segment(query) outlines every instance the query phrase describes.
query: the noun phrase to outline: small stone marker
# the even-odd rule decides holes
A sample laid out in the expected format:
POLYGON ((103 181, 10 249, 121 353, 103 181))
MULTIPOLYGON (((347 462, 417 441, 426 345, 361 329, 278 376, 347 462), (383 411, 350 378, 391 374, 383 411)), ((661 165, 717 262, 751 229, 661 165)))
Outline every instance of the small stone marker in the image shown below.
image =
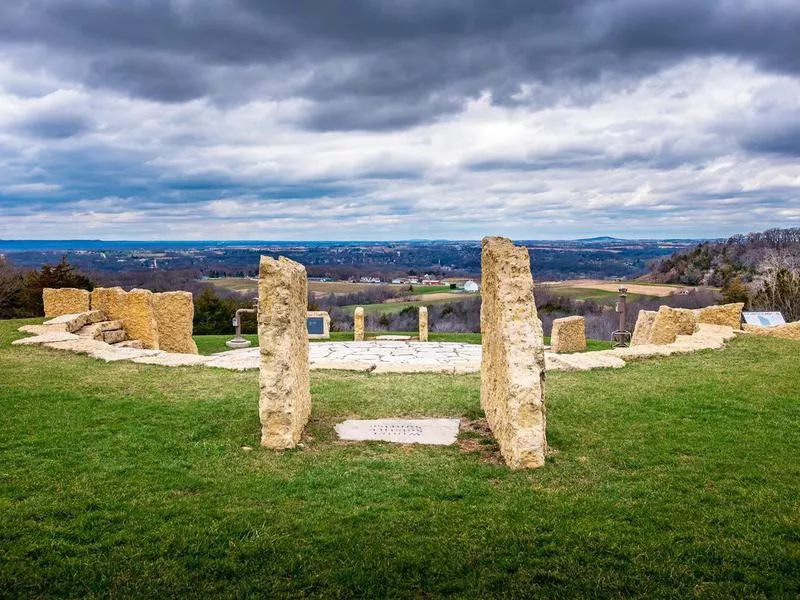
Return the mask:
POLYGON ((412 336, 406 335, 379 335, 374 338, 374 340, 379 341, 410 341, 412 336))
POLYGON ((356 307, 354 314, 354 341, 364 341, 365 337, 365 315, 363 307, 356 307))
POLYGON ((307 316, 307 330, 309 339, 330 339, 330 315, 325 311, 308 311, 307 316))
POLYGON ((428 342, 428 309, 424 306, 420 306, 419 309, 418 319, 419 325, 419 342, 428 342))
POLYGON ((335 429, 340 439, 358 441, 383 441, 408 444, 449 445, 455 443, 459 428, 459 419, 377 419, 375 420, 348 420, 336 425, 335 429))
POLYGON ((586 350, 585 321, 584 316, 571 316, 554 320, 552 325, 551 342, 551 350, 555 353, 567 353, 582 352, 586 350))
POLYGON ((545 364, 542 329, 535 305, 528 248, 515 246, 510 239, 488 236, 482 242, 481 329, 482 333, 481 404, 506 464, 512 468, 531 468, 543 466, 547 449, 544 386, 545 364))
POLYGON ((307 280, 305 268, 300 264, 284 257, 278 259, 262 256, 260 261, 259 280, 258 331, 260 351, 260 389, 259 414, 262 427, 261 445, 273 449, 288 449, 297 445, 311 412, 309 365, 309 345, 306 321, 307 314, 307 280))

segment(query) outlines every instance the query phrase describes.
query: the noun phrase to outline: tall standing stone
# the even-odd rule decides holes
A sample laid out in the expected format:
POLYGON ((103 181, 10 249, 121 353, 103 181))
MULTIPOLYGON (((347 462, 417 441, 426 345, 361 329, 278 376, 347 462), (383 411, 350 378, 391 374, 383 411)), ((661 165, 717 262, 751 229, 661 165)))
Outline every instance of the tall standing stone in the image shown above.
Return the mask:
POLYGON ((365 337, 365 313, 363 307, 356 307, 354 313, 354 341, 364 341, 365 337))
POLYGON ((424 306, 419 306, 418 321, 419 341, 423 342, 427 342, 429 337, 428 316, 428 309, 424 306))
POLYGON ((43 288, 43 302, 45 317, 52 318, 68 314, 73 314, 86 312, 90 310, 90 292, 84 289, 68 288, 43 288))
POLYGON ((273 449, 283 449, 295 447, 309 418, 311 410, 309 367, 309 344, 306 324, 307 304, 307 280, 305 268, 300 264, 280 256, 278 260, 263 255, 260 261, 259 280, 258 332, 260 351, 260 392, 259 413, 262 426, 261 445, 273 449))
POLYGON ((481 404, 507 465, 512 468, 530 468, 543 466, 547 447, 544 390, 545 367, 542 328, 535 306, 528 248, 514 246, 510 239, 487 236, 482 243, 481 331, 482 335, 481 404))
POLYGON ((121 320, 129 339, 141 341, 145 349, 160 349, 157 323, 152 292, 144 289, 134 289, 127 293, 120 287, 113 287, 109 288, 95 288, 91 294, 91 309, 103 311, 109 320, 121 320))

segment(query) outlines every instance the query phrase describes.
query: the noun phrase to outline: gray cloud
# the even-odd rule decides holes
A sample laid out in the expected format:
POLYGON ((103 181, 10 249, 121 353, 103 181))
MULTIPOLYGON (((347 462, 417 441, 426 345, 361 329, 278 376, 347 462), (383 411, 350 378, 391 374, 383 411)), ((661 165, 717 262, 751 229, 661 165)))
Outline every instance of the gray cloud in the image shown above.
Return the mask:
POLYGON ((107 86, 133 96, 166 102, 178 102, 207 97, 223 103, 248 101, 256 97, 280 98, 303 97, 314 103, 299 121, 311 129, 397 129, 459 111, 463 101, 490 90, 496 103, 514 103, 522 85, 541 83, 550 88, 549 99, 533 98, 532 103, 577 97, 581 88, 610 74, 635 79, 693 56, 723 55, 749 61, 766 68, 793 74, 800 72, 800 5, 782 0, 751 2, 676 0, 552 0, 532 2, 528 0, 378 0, 358 3, 347 0, 294 0, 276 3, 245 0, 225 5, 209 0, 180 1, 140 0, 122 3, 110 0, 42 0, 4 9, 6 19, 0 19, 0 38, 7 49, 35 46, 66 57, 65 74, 91 86, 107 86), (251 85, 230 85, 235 78, 247 78, 251 85))

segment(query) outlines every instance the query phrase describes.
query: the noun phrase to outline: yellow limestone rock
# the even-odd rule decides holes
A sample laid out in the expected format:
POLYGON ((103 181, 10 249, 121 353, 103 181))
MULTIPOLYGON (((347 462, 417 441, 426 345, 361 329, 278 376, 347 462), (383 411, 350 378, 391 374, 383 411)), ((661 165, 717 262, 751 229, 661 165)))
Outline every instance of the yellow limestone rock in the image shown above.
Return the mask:
POLYGON ((92 310, 103 310, 108 320, 122 320, 128 339, 141 340, 145 349, 160 349, 152 292, 148 290, 136 289, 126 293, 120 286, 110 288, 96 288, 91 295, 92 310))
POLYGON ((153 293, 153 304, 157 326, 159 346, 161 350, 177 353, 198 354, 197 346, 192 337, 194 312, 193 297, 190 292, 180 291, 153 293))
POLYGON ((742 321, 742 312, 744 307, 744 303, 731 303, 722 305, 710 306, 696 310, 695 314, 698 323, 702 323, 729 326, 736 330, 740 330, 742 321))
POLYGON ((514 246, 510 239, 488 236, 482 242, 481 330, 482 334, 481 405, 507 465, 513 469, 539 467, 544 465, 546 449, 546 421, 544 395, 545 358, 541 323, 538 317, 533 292, 533 285, 527 248, 514 246))
POLYGON ((260 262, 259 280, 258 332, 260 351, 260 391, 259 412, 262 429, 261 445, 274 449, 283 449, 295 447, 309 418, 311 410, 309 367, 309 344, 306 324, 307 304, 307 280, 305 268, 300 264, 284 257, 276 259, 262 255, 260 262))
POLYGON ((766 327, 762 326, 746 324, 744 326, 744 331, 753 334, 763 336, 792 340, 800 340, 800 321, 793 322, 780 325, 766 327))
POLYGON ((650 334, 657 313, 654 311, 640 310, 637 319, 631 341, 631 347, 635 346, 649 344, 650 334))
POLYGON ((555 353, 568 353, 581 352, 586 350, 585 320, 583 316, 572 316, 556 319, 553 322, 551 338, 551 351, 555 353))
POLYGON ((73 288, 43 288, 43 300, 45 317, 52 318, 67 314, 76 314, 90 311, 90 292, 86 290, 73 288))
POLYGON ((652 325, 649 337, 649 343, 657 345, 666 344, 670 344, 676 341, 678 335, 692 335, 697 327, 696 318, 693 311, 688 309, 674 308, 662 305, 659 308, 652 325))
POLYGON ((364 341, 365 337, 365 315, 363 307, 356 307, 354 314, 354 341, 364 341))
POLYGON ((418 321, 419 341, 423 342, 427 342, 429 337, 428 318, 428 309, 424 306, 420 306, 418 314, 418 321))

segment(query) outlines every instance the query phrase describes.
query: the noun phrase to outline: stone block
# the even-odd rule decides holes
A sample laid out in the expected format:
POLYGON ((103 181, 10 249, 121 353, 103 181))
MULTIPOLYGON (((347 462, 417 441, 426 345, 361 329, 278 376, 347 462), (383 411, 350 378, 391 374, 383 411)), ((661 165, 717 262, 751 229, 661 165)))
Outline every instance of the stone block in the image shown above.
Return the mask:
POLYGON ((796 321, 788 323, 774 326, 766 327, 762 326, 747 324, 743 326, 745 332, 757 335, 792 340, 800 340, 800 321, 796 321))
POLYGON ((101 337, 103 342, 110 344, 116 344, 124 341, 128 338, 124 330, 118 329, 120 330, 113 330, 102 332, 101 337))
POLYGON ((427 342, 429 338, 428 315, 428 309, 424 306, 419 307, 418 321, 419 341, 423 342, 427 342))
POLYGON ((696 318, 693 311, 688 309, 674 308, 662 305, 657 312, 650 331, 648 343, 657 345, 670 344, 676 341, 678 335, 689 335, 693 334, 697 326, 696 318))
POLYGON ((259 413, 262 430, 261 445, 274 449, 294 448, 300 439, 311 412, 309 365, 309 345, 306 321, 307 313, 307 280, 305 268, 300 264, 284 257, 276 259, 262 255, 259 270, 259 291, 258 326, 260 361, 260 390, 259 413))
POLYGON ((650 334, 657 312, 655 311, 640 310, 637 319, 631 339, 631 347, 635 346, 649 344, 650 334))
POLYGON ((586 350, 585 319, 581 316, 571 316, 553 320, 550 344, 552 353, 567 353, 582 352, 586 350))
POLYGON ((56 317, 67 314, 73 314, 86 312, 90 310, 90 292, 86 290, 73 288, 44 288, 42 293, 44 307, 45 317, 50 318, 56 317))
POLYGON ((354 313, 354 341, 364 341, 365 337, 365 313, 363 307, 356 307, 354 313))
POLYGON ((141 340, 146 349, 159 349, 159 339, 153 299, 154 294, 150 290, 136 289, 126 292, 120 287, 96 288, 91 295, 92 308, 102 310, 110 320, 122 320, 128 338, 141 340))
POLYGON ((311 329, 307 329, 307 334, 309 339, 330 339, 330 316, 328 312, 324 311, 307 311, 307 319, 322 319, 322 328, 321 333, 317 332, 312 333, 311 329))
POLYGON ((698 323, 702 323, 729 326, 736 330, 742 329, 742 314, 744 307, 744 303, 731 303, 729 304, 710 306, 695 310, 696 319, 698 323))
POLYGON ((44 325, 52 329, 62 330, 71 333, 75 333, 87 326, 95 324, 104 320, 106 315, 101 311, 97 310, 91 310, 85 312, 74 314, 65 314, 44 322, 44 325))
POLYGON ((159 348, 168 352, 194 354, 198 353, 196 344, 192 337, 194 312, 193 297, 190 292, 182 291, 173 291, 153 294, 153 306, 157 327, 159 348))
POLYGON ((545 363, 542 329, 535 306, 528 248, 514 246, 510 239, 487 236, 482 242, 481 330, 482 334, 481 405, 507 465, 512 468, 529 468, 543 466, 547 449, 544 387, 545 363))

